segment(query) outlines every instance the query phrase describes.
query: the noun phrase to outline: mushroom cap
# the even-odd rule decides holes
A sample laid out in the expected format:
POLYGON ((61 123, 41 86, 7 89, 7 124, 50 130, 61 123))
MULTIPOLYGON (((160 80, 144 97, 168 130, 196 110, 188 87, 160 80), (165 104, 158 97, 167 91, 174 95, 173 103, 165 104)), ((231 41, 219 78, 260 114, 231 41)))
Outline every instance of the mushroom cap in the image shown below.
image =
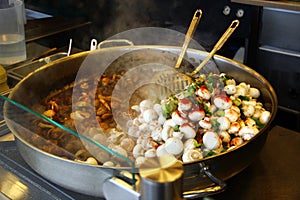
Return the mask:
POLYGON ((167 140, 165 143, 165 149, 168 153, 176 156, 177 155, 181 154, 183 151, 183 142, 178 138, 173 137, 168 139, 167 140))
POLYGON ((221 141, 217 133, 212 131, 207 131, 203 136, 203 143, 204 145, 207 149, 212 150, 216 149, 221 145, 221 141))

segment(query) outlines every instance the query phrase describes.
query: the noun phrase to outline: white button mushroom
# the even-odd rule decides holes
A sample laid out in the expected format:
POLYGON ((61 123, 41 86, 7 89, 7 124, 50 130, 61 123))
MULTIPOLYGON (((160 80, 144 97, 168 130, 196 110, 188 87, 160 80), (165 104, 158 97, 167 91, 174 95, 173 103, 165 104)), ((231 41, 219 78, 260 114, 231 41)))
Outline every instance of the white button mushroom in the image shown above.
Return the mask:
POLYGON ((191 109, 193 105, 193 104, 190 99, 186 98, 181 98, 183 99, 178 99, 178 110, 187 111, 191 109))
POLYGON ((151 133, 151 136, 154 141, 161 142, 162 140, 162 133, 161 135, 162 131, 162 128, 160 127, 155 128, 151 133))
POLYGON ((262 109, 256 109, 255 107, 255 113, 254 111, 253 117, 259 119, 262 113, 262 109))
POLYGON ((165 146, 165 144, 163 144, 157 147, 159 148, 156 149, 156 153, 158 157, 161 156, 165 155, 169 155, 170 154, 166 151, 165 146))
POLYGON ((236 91, 236 86, 234 85, 226 85, 223 90, 225 90, 223 91, 227 93, 226 94, 230 95, 235 94, 237 90, 236 91))
POLYGON ((231 137, 227 131, 220 131, 218 134, 222 141, 223 142, 227 143, 230 142, 231 138, 231 137))
POLYGON ((170 138, 174 131, 173 127, 165 125, 162 130, 161 135, 161 137, 163 141, 167 141, 168 138, 170 138))
POLYGON ((242 137, 244 141, 245 140, 250 140, 254 135, 258 133, 258 131, 256 127, 245 126, 243 127, 239 130, 238 135, 242 137))
POLYGON ((172 114, 172 119, 175 124, 181 125, 188 122, 188 121, 187 119, 182 117, 178 111, 174 111, 172 114))
POLYGON ((263 111, 261 114, 260 119, 259 117, 259 121, 263 124, 265 124, 270 120, 271 116, 271 113, 268 111, 263 111))
POLYGON ((219 108, 220 109, 224 109, 222 110, 228 109, 232 106, 232 102, 231 99, 224 94, 219 94, 221 95, 216 95, 213 101, 215 106, 219 108))
POLYGON ((238 119, 240 115, 240 114, 233 109, 226 109, 224 112, 224 116, 229 119, 231 123, 232 123, 238 120, 238 119))
POLYGON ((139 105, 141 112, 144 112, 145 110, 153 108, 153 102, 150 100, 146 99, 146 100, 141 101, 139 105))
POLYGON ((201 86, 200 88, 196 90, 196 94, 200 97, 205 100, 209 100, 211 98, 211 94, 209 90, 208 90, 206 86, 201 86))
POLYGON ((196 134, 196 130, 189 124, 184 124, 179 127, 180 132, 182 132, 184 134, 184 138, 187 139, 195 138, 196 134))
POLYGON ((142 156, 140 156, 136 158, 135 161, 136 166, 140 166, 142 164, 146 161, 146 158, 142 156))
POLYGON ((182 140, 183 136, 184 138, 184 133, 176 131, 177 132, 173 132, 172 137, 178 138, 182 140))
POLYGON ((144 156, 144 150, 142 145, 140 144, 136 144, 138 145, 134 145, 136 146, 134 147, 132 152, 134 157, 136 158, 140 156, 144 156))
POLYGON ((98 165, 98 164, 97 160, 93 157, 88 157, 86 161, 84 163, 92 165, 98 165))
POLYGON ((229 129, 230 125, 230 122, 228 118, 226 117, 219 117, 217 120, 217 121, 219 124, 219 130, 225 130, 229 129))
POLYGON ((255 107, 257 102, 256 103, 256 99, 252 99, 248 100, 243 100, 242 103, 244 105, 250 105, 254 107, 255 107))
POLYGON ((206 148, 210 150, 212 150, 216 149, 221 145, 221 141, 217 133, 212 131, 206 131, 208 132, 204 133, 203 138, 203 143, 206 148))
POLYGON ((120 132, 111 132, 111 134, 107 139, 107 140, 109 143, 118 144, 122 141, 123 137, 124 139, 126 135, 124 134, 126 133, 120 132))
POLYGON ((173 155, 176 156, 180 155, 183 151, 183 143, 180 139, 176 138, 172 137, 174 138, 169 138, 165 143, 165 149, 168 153, 173 155))
POLYGON ((238 122, 233 122, 235 123, 232 123, 227 131, 229 134, 233 134, 238 133, 239 130, 241 126, 240 125, 238 122))
POLYGON ((159 125, 163 125, 166 121, 166 119, 163 115, 159 115, 158 119, 157 120, 159 125))
POLYGON ((192 121, 199 121, 203 119, 205 117, 205 113, 203 109, 197 109, 190 111, 188 115, 188 118, 192 121))
POLYGON ((235 96, 246 96, 248 91, 246 90, 248 89, 239 85, 237 86, 236 87, 236 91, 235 96))
POLYGON ((139 123, 141 124, 145 123, 145 121, 142 114, 140 114, 137 118, 139 123))
POLYGON ((247 94, 250 88, 250 85, 245 83, 246 82, 242 82, 237 86, 244 88, 245 88, 246 92, 246 94, 247 94))
POLYGON ((201 149, 191 149, 187 150, 187 151, 183 153, 182 160, 185 164, 186 163, 199 160, 203 158, 203 155, 201 151, 199 150, 201 149))
POLYGON ((199 124, 201 128, 206 129, 211 129, 212 126, 210 121, 210 117, 205 117, 204 119, 199 121, 199 124))
POLYGON ((160 115, 162 114, 162 106, 159 104, 157 103, 153 105, 153 108, 159 116, 160 115))
POLYGON ((248 117, 244 120, 246 126, 255 126, 256 124, 256 123, 252 118, 248 117))
POLYGON ((234 105, 232 105, 230 109, 234 110, 235 111, 240 115, 240 108, 238 106, 234 105))
POLYGON ((153 140, 151 137, 144 137, 142 141, 141 140, 141 144, 143 148, 144 149, 146 149, 144 150, 150 149, 157 146, 157 143, 154 141, 153 140))
POLYGON ((138 127, 139 131, 140 131, 144 132, 148 130, 148 128, 149 128, 147 123, 142 123, 144 124, 140 124, 138 127))
POLYGON ((260 95, 260 91, 256 88, 252 88, 252 86, 249 90, 249 95, 252 97, 257 99, 260 95))
POLYGON ((167 119, 164 124, 163 126, 167 126, 174 127, 177 125, 172 119, 167 119))
POLYGON ((113 167, 116 165, 111 161, 106 161, 108 162, 104 162, 102 166, 105 167, 109 167, 107 168, 113 167))
POLYGON ((195 143, 196 143, 198 142, 194 139, 189 139, 185 141, 184 144, 184 151, 188 151, 187 150, 196 148, 195 143))
POLYGON ((132 121, 131 119, 132 123, 133 124, 127 123, 128 128, 130 126, 139 126, 141 124, 139 120, 137 119, 139 118, 134 118, 132 121))
POLYGON ((146 123, 148 123, 158 118, 158 115, 155 110, 151 109, 146 109, 146 111, 145 109, 143 113, 142 111, 143 118, 146 123))
POLYGON ((255 110, 254 106, 250 105, 245 105, 242 107, 243 113, 246 117, 250 117, 254 114, 255 110))
POLYGON ((225 81, 225 84, 228 85, 236 85, 236 81, 233 79, 229 79, 225 81))
POLYGON ((232 146, 236 146, 234 147, 241 145, 243 143, 243 139, 240 137, 236 137, 234 138, 230 141, 230 145, 232 146))
POLYGON ((145 152, 145 158, 149 158, 156 157, 156 149, 153 148, 148 150, 145 152))

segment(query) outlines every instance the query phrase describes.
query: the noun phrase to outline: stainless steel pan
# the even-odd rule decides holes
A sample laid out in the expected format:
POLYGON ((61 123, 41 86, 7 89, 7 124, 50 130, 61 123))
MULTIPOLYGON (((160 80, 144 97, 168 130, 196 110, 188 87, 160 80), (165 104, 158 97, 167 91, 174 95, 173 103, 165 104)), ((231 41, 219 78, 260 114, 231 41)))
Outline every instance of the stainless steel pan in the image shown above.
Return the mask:
MULTIPOLYGON (((9 98, 27 107, 37 111, 39 110, 38 105, 42 98, 46 96, 52 90, 57 89, 74 80, 79 70, 82 63, 86 62, 86 58, 98 60, 104 58, 112 57, 113 63, 121 63, 129 67, 142 63, 161 62, 167 65, 174 66, 180 51, 180 47, 166 46, 124 46, 122 47, 115 47, 80 53, 55 61, 46 65, 30 74, 17 84, 10 94, 9 98)), ((227 58, 221 56, 215 55, 214 60, 218 66, 220 71, 231 75, 238 81, 244 81, 260 89, 262 95, 261 100, 266 108, 272 113, 271 119, 267 125, 252 139, 234 150, 210 157, 194 163, 184 165, 184 182, 183 190, 187 193, 186 197, 193 197, 194 192, 186 192, 196 190, 211 186, 213 182, 208 178, 203 176, 203 172, 204 166, 208 167, 210 173, 222 180, 226 180, 240 172, 254 161, 264 144, 267 137, 269 128, 275 116, 277 109, 277 97, 270 83, 262 76, 250 68, 242 64, 227 58)), ((24 139, 22 128, 16 127, 12 120, 16 110, 13 105, 6 102, 4 108, 5 117, 8 126, 16 137, 16 142, 20 152, 25 161, 30 165, 32 169, 47 179, 66 188, 80 193, 94 196, 103 197, 102 185, 106 179, 115 175, 121 169, 107 168, 80 163, 58 157, 45 152, 35 147, 24 139)), ((186 59, 191 62, 197 64, 207 56, 207 53, 197 50, 187 49, 186 59)), ((98 62, 97 67, 101 67, 98 62)))

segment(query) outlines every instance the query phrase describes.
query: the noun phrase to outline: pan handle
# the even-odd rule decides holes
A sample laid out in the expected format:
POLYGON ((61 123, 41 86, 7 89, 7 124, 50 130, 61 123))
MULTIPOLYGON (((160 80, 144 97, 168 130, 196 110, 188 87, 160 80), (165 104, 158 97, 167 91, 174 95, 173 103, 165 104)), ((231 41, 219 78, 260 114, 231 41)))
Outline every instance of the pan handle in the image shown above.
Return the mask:
POLYGON ((203 163, 199 163, 200 167, 203 172, 215 185, 213 186, 202 189, 189 191, 184 192, 183 195, 184 199, 192 199, 204 197, 216 194, 222 192, 226 189, 227 185, 224 181, 221 180, 216 177, 209 171, 209 167, 207 166, 203 163))
MULTIPOLYGON (((126 45, 133 46, 134 46, 134 43, 132 41, 125 39, 114 39, 110 40, 105 40, 99 43, 97 47, 99 49, 104 48, 103 45, 106 44, 113 44, 115 43, 126 44, 125 47, 126 45)), ((123 46, 125 45, 120 45, 123 46)))

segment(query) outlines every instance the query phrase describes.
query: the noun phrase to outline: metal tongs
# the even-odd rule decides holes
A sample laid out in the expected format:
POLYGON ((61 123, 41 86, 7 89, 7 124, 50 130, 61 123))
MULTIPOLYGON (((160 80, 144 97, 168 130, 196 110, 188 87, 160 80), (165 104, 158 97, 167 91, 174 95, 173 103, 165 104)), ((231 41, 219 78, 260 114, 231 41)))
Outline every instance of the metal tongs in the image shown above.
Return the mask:
MULTIPOLYGON (((154 76, 154 81, 159 84, 166 87, 164 87, 159 93, 161 94, 158 96, 167 96, 171 93, 176 92, 178 92, 182 90, 188 85, 194 82, 194 80, 193 76, 199 72, 215 54, 224 44, 236 29, 237 28, 239 24, 239 20, 234 20, 227 29, 222 36, 215 45, 211 52, 210 52, 204 60, 200 63, 196 69, 189 74, 176 71, 177 70, 167 70, 163 71, 156 76, 154 76)), ((188 31, 184 45, 182 46, 182 50, 180 55, 175 66, 176 69, 180 68, 180 65, 182 61, 182 59, 185 53, 188 42, 193 32, 189 31, 188 31)), ((214 63, 208 66, 209 71, 214 71, 214 69, 218 67, 214 64, 214 63)), ((193 27, 193 23, 192 23, 190 27, 193 27)))
POLYGON ((192 76, 198 73, 202 68, 202 67, 206 65, 206 64, 215 54, 224 44, 232 34, 238 26, 239 24, 239 20, 234 20, 230 25, 222 36, 219 40, 215 45, 211 52, 208 55, 199 65, 190 75, 191 76, 192 76))
POLYGON ((185 36, 185 40, 181 50, 181 52, 178 58, 176 63, 175 68, 176 69, 180 68, 180 66, 184 56, 189 43, 193 36, 198 25, 202 15, 202 12, 199 8, 194 14, 194 15, 191 22, 188 30, 185 36))

